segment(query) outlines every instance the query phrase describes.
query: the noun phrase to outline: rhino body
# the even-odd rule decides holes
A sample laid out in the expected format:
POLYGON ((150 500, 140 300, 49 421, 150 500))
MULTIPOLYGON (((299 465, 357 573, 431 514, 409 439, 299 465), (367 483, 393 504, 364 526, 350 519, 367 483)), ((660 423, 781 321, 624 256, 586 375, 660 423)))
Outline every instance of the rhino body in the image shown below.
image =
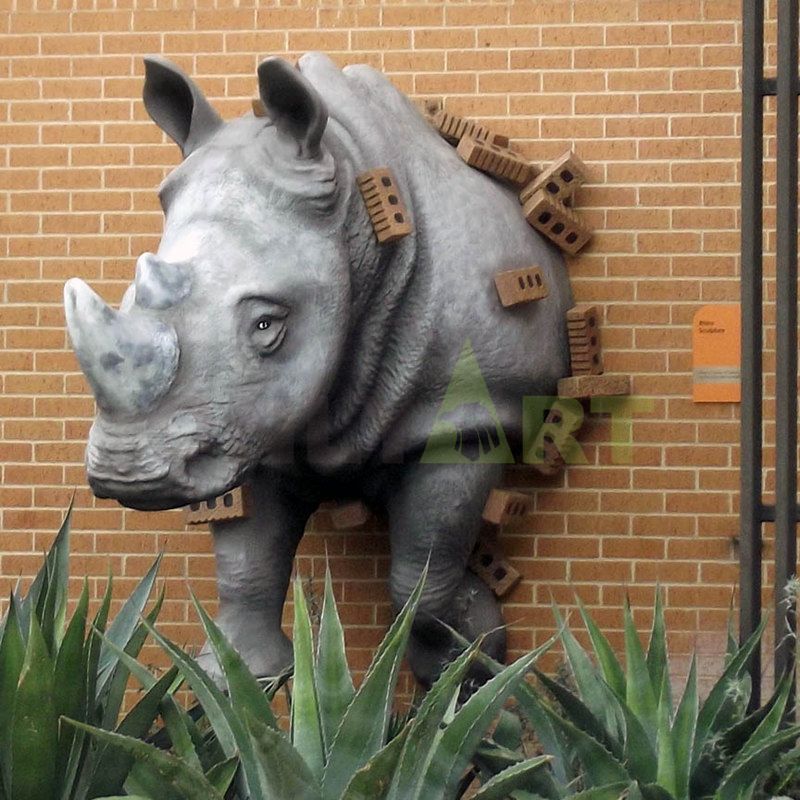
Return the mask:
MULTIPOLYGON (((388 519, 391 550, 391 594, 396 605, 405 601, 429 558, 429 575, 410 647, 411 666, 423 683, 431 683, 453 651, 440 619, 471 638, 503 622, 488 588, 465 570, 488 494, 500 482, 503 459, 485 458, 500 442, 490 430, 498 420, 512 447, 520 438, 524 395, 553 395, 557 379, 569 372, 565 316, 571 302, 568 278, 560 253, 525 223, 515 192, 467 166, 381 73, 360 65, 340 70, 322 54, 307 54, 295 68, 273 58, 259 66, 259 86, 267 117, 250 114, 224 124, 189 78, 163 59, 148 58, 144 101, 152 117, 182 148, 185 158, 160 187, 166 227, 157 253, 140 256, 135 281, 117 313, 76 278, 66 284, 65 303, 71 340, 100 407, 87 447, 87 473, 94 492, 138 509, 170 508, 217 495, 248 480, 256 503, 250 518, 213 525, 220 599, 219 623, 257 675, 275 674, 291 660, 291 647, 279 625, 294 554, 309 516, 323 500, 360 498, 388 519), (413 234, 393 244, 378 245, 355 181, 357 174, 385 165, 392 170, 413 222, 413 234), (492 278, 497 271, 539 265, 550 291, 546 299, 505 310, 499 303, 492 278), (455 458, 428 458, 432 431, 443 424, 455 434, 455 458), (490 405, 471 395, 471 376, 458 373, 459 365, 489 390, 490 405), (460 381, 464 402, 442 403, 460 381)), ((498 658, 504 655, 504 635, 495 631, 483 646, 498 658)))

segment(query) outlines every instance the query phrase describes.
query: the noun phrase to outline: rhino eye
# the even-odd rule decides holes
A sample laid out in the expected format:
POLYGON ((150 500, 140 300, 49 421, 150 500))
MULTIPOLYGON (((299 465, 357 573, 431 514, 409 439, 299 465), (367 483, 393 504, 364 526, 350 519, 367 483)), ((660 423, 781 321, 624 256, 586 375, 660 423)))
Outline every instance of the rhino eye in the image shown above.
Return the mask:
POLYGON ((241 315, 240 334, 249 347, 250 352, 261 358, 267 357, 276 351, 282 343, 287 331, 287 324, 290 308, 270 298, 256 295, 247 295, 239 300, 238 304, 241 315))
POLYGON ((286 332, 285 320, 269 316, 262 316, 257 319, 251 336, 253 344, 257 352, 260 357, 265 357, 271 354, 279 347, 282 342, 286 332))

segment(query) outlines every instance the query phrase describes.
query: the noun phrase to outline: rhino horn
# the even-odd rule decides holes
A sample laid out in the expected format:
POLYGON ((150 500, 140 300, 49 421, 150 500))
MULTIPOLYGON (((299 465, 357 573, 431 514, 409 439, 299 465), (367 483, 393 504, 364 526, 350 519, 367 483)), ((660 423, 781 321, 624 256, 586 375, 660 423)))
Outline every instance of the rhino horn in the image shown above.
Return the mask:
POLYGON ((74 278, 65 284, 64 301, 68 332, 79 363, 92 389, 100 410, 130 417, 147 412, 168 391, 174 380, 179 360, 179 348, 175 329, 163 322, 143 315, 128 314, 113 310, 82 280, 74 278))
POLYGON ((191 271, 181 264, 168 264, 148 252, 138 258, 134 283, 135 301, 139 307, 161 310, 175 306, 188 296, 191 291, 191 271))

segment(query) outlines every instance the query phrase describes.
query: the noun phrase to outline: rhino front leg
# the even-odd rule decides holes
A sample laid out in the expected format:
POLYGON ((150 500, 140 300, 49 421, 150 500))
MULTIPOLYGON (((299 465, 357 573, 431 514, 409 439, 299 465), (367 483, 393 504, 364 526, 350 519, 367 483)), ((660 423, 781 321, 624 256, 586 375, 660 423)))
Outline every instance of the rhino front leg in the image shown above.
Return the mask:
MULTIPOLYGON (((281 489, 280 484, 259 476, 252 483, 253 507, 248 518, 211 524, 214 543, 219 601, 218 625, 243 658, 253 674, 260 677, 277 675, 292 663, 292 645, 281 629, 281 617, 296 550, 313 507, 281 489)), ((206 645, 201 656, 201 664, 219 683, 222 676, 215 658, 206 645)))
POLYGON ((467 569, 467 562, 481 528, 481 514, 490 491, 501 482, 502 466, 490 464, 418 464, 407 468, 394 486, 387 503, 391 542, 391 594, 398 609, 408 598, 430 556, 429 571, 409 648, 409 661, 418 681, 429 687, 444 667, 461 649, 441 622, 445 622, 469 640, 489 631, 494 631, 484 640, 483 649, 499 661, 505 657, 505 632, 496 628, 504 624, 499 607, 490 589, 467 569))

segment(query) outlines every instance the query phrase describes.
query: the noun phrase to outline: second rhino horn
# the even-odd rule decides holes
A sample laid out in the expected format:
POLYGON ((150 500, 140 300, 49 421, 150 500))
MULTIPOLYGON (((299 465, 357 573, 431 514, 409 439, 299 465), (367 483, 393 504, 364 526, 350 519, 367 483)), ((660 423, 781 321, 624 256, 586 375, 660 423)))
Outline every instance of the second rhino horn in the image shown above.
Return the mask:
POLYGON ((185 265, 168 263, 159 259, 153 254, 145 253, 138 259, 135 278, 135 302, 139 307, 157 310, 162 310, 177 305, 191 293, 191 272, 185 265))

